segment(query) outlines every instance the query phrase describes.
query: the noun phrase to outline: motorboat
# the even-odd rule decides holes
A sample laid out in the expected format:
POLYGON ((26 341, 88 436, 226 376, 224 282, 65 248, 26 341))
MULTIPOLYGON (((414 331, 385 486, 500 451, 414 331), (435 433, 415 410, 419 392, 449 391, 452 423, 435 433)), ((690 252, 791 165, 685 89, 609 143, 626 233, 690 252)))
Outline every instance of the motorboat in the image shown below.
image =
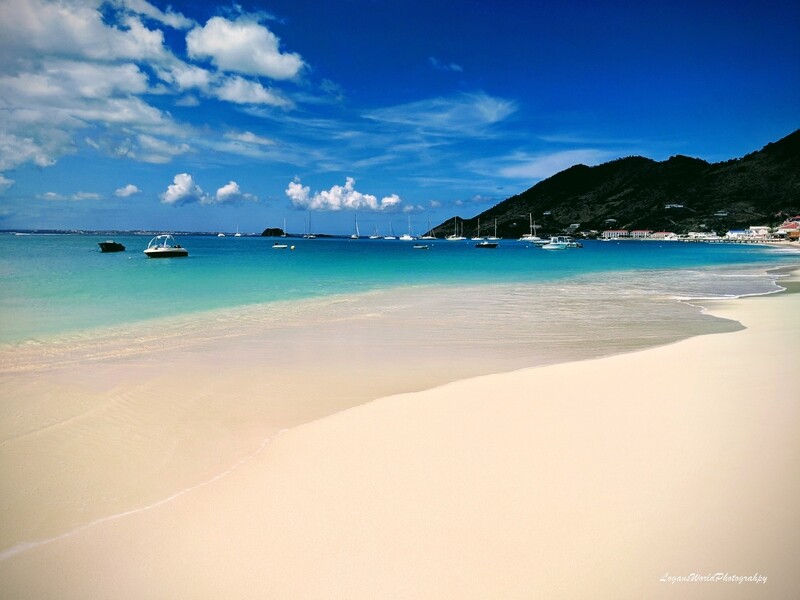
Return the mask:
POLYGON ((420 250, 428 250, 430 246, 427 244, 414 244, 413 247, 413 249, 420 250))
POLYGON ((188 257, 188 250, 177 244, 173 236, 168 234, 157 236, 151 239, 147 247, 143 252, 150 258, 188 257))
POLYGON ((103 242, 99 242, 98 244, 102 253, 108 253, 125 251, 125 246, 120 243, 110 240, 108 240, 103 242))
POLYGON ((541 246, 542 249, 551 250, 561 250, 571 248, 581 248, 582 244, 576 241, 572 238, 568 236, 554 236, 556 237, 551 237, 549 242, 541 246))
POLYGON ((489 249, 498 247, 498 242, 482 241, 474 245, 477 248, 487 248, 489 249))
POLYGON ((288 247, 288 245, 284 243, 276 242, 272 245, 273 250, 274 249, 287 249, 288 247))

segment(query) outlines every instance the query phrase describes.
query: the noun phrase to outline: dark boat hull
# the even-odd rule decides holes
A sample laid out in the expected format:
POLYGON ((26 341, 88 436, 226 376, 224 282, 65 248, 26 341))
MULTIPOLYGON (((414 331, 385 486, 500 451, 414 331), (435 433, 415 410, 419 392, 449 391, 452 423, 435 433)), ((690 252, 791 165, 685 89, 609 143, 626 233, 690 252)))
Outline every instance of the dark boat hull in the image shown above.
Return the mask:
POLYGON ((150 258, 165 258, 184 257, 188 256, 188 252, 184 249, 180 248, 174 249, 160 249, 157 251, 145 251, 144 253, 150 258))
POLYGON ((100 248, 101 252, 105 253, 118 252, 125 251, 125 246, 119 243, 111 241, 97 243, 100 248))
POLYGON ((482 242, 475 245, 476 248, 486 248, 490 249, 493 248, 497 248, 498 244, 494 242, 482 242))

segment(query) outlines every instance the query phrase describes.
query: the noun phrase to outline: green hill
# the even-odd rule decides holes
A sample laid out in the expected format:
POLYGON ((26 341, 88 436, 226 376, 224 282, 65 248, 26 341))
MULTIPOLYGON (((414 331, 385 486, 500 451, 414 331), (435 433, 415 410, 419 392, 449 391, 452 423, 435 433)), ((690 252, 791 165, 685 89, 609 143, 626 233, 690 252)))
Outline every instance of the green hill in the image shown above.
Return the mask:
MULTIPOLYGON (((511 197, 473 218, 463 220, 465 235, 474 235, 480 218, 483 235, 489 234, 497 218, 498 236, 513 238, 529 232, 528 213, 532 214, 540 233, 560 233, 573 224, 580 224, 579 231, 614 229, 638 229, 663 230, 684 233, 688 231, 725 231, 755 225, 771 225, 781 222, 785 216, 800 214, 800 129, 786 137, 744 157, 719 163, 708 163, 702 160, 679 155, 662 162, 639 156, 627 157, 592 167, 576 165, 538 183, 526 191, 511 197)), ((434 228, 439 237, 453 233, 453 218, 434 228)))

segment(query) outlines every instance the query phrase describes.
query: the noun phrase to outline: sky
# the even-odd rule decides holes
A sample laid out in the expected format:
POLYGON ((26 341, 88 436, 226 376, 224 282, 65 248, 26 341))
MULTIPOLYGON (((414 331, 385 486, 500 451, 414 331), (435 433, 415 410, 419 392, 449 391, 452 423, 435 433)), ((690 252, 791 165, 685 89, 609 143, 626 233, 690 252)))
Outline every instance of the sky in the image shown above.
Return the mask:
POLYGON ((351 233, 357 218, 361 233, 404 231, 410 221, 416 234, 455 215, 469 218, 573 164, 595 165, 624 156, 641 155, 661 161, 679 153, 715 162, 743 156, 800 128, 800 4, 795 0, 658 1, 424 0, 284 0, 233 3, 145 0, 0 0, 0 229, 127 229, 260 232, 267 227, 285 227, 291 232, 351 233))

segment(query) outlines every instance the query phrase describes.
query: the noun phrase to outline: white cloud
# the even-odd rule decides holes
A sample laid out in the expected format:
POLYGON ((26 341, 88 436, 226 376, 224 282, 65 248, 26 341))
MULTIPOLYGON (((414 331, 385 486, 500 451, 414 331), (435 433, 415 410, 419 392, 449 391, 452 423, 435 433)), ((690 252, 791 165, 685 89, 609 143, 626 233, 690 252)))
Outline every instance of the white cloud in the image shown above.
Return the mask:
MULTIPOLYGON (((124 29, 105 25, 100 9, 102 2, 98 1, 77 2, 73 1, 51 2, 44 0, 4 0, 0 5, 0 50, 8 48, 16 56, 38 57, 42 55, 54 55, 105 61, 121 59, 164 61, 172 54, 165 48, 163 32, 146 28, 136 16, 123 17, 124 29)), ((15 61, 8 61, 1 69, 15 68, 15 61)))
POLYGON ((284 107, 289 106, 291 103, 277 94, 263 87, 260 83, 244 79, 238 76, 232 76, 224 79, 219 86, 213 88, 212 94, 220 99, 239 104, 264 104, 273 106, 284 107))
POLYGON ((300 55, 296 53, 280 53, 280 41, 269 29, 244 16, 233 21, 220 17, 213 17, 202 27, 197 27, 189 32, 186 38, 188 54, 192 58, 208 58, 221 70, 259 76, 264 76, 280 80, 295 78, 305 64, 300 55))
POLYGON ((255 134, 249 131, 239 133, 231 132, 224 134, 224 137, 231 140, 248 144, 270 146, 276 144, 273 140, 255 134))
POLYGON ((298 178, 290 182, 285 192, 296 207, 312 210, 323 211, 356 210, 360 209, 381 210, 391 210, 399 207, 402 201, 396 193, 383 198, 379 202, 376 196, 359 192, 354 188, 356 180, 347 176, 345 186, 334 185, 331 189, 311 195, 309 186, 303 186, 298 178))
POLYGON ((503 121, 517 110, 517 104, 513 101, 490 96, 482 92, 467 94, 461 94, 454 97, 442 97, 423 100, 402 105, 375 110, 365 115, 369 119, 380 122, 411 127, 424 131, 440 135, 473 136, 481 135, 487 127, 503 121))
POLYGON ((429 63, 435 70, 458 72, 463 72, 463 67, 455 63, 444 63, 440 61, 434 57, 429 57, 429 63))
POLYGON ((114 0, 114 4, 128 10, 148 17, 175 29, 187 29, 193 26, 195 22, 181 14, 173 12, 169 7, 165 13, 145 0, 114 0))
POLYGON ((195 202, 205 203, 209 203, 209 198, 203 191, 194 181, 191 175, 184 173, 174 175, 174 183, 168 186, 167 190, 160 195, 162 203, 178 206, 184 204, 195 202))
POLYGON ((96 193, 79 191, 68 196, 54 192, 47 192, 37 195, 37 198, 49 201, 72 201, 95 200, 99 200, 103 199, 103 195, 96 193))
POLYGON ((613 159, 618 155, 614 152, 594 149, 576 149, 551 153, 533 154, 519 153, 497 160, 491 165, 485 165, 481 168, 487 172, 491 172, 506 178, 529 180, 544 179, 577 164, 594 165, 613 159))
POLYGON ((185 143, 175 144, 174 142, 163 140, 146 134, 142 134, 137 137, 138 145, 138 151, 134 151, 134 156, 144 162, 159 164, 170 162, 173 157, 190 152, 190 147, 185 143))
POLYGON ((244 200, 253 201, 257 201, 257 197, 248 193, 242 193, 238 184, 234 181, 230 181, 230 182, 216 191, 215 200, 218 203, 230 203, 244 200))
POLYGON ((7 178, 0 172, 0 193, 3 192, 14 184, 15 180, 7 178))
POLYGON ((128 197, 141 192, 141 191, 136 185, 128 184, 125 186, 114 191, 115 196, 120 197, 128 197))

